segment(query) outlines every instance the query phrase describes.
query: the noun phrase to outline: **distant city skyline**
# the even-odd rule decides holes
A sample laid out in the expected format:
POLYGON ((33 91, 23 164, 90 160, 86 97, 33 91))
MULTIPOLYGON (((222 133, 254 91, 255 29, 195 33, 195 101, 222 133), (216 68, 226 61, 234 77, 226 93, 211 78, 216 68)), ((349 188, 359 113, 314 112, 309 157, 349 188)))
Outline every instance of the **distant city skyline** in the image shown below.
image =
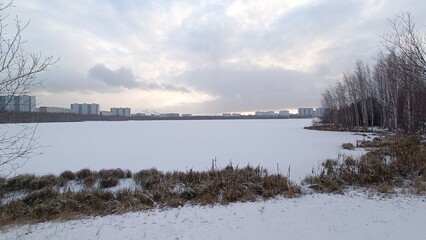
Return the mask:
POLYGON ((392 32, 387 20, 393 18, 402 11, 410 11, 421 32, 425 32, 426 18, 426 4, 419 0, 361 0, 339 1, 332 0, 270 1, 192 1, 127 1, 102 0, 80 1, 50 0, 14 0, 13 7, 5 10, 10 23, 4 31, 10 33, 14 32, 13 16, 17 15, 24 23, 31 21, 21 36, 25 39, 24 49, 29 52, 40 52, 46 56, 60 57, 60 61, 48 70, 37 77, 45 83, 43 87, 34 89, 31 95, 36 95, 39 105, 66 107, 75 102, 99 103, 105 109, 120 106, 130 107, 133 112, 174 112, 200 114, 243 113, 272 110, 276 111, 287 110, 294 112, 300 107, 321 107, 321 91, 341 78, 343 72, 350 71, 358 58, 372 63, 381 43, 380 35, 392 32))
POLYGON ((263 117, 275 116, 288 117, 292 114, 304 117, 311 116, 323 116, 325 110, 322 108, 303 107, 295 109, 265 110, 258 110, 254 112, 225 112, 218 114, 196 114, 189 112, 178 112, 174 111, 166 112, 132 112, 131 108, 124 106, 116 107, 112 107, 108 110, 97 103, 73 103, 69 104, 69 107, 63 107, 43 105, 41 106, 37 105, 36 96, 23 95, 11 96, 4 96, 0 95, 0 109, 13 112, 30 112, 53 113, 72 113, 84 115, 120 116, 124 116, 129 117, 133 115, 137 116, 140 115, 156 115, 170 117, 177 117, 182 116, 186 117, 199 115, 222 116, 247 116, 251 115, 263 117))

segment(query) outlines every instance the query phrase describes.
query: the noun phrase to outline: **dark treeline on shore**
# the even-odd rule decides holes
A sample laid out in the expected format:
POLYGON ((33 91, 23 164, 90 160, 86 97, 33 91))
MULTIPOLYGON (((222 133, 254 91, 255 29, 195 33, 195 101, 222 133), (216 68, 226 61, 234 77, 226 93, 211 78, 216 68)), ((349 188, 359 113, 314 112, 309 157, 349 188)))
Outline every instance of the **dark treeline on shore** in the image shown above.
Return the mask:
POLYGON ((289 117, 279 116, 258 116, 252 115, 230 116, 200 116, 187 116, 165 117, 155 115, 137 116, 126 117, 124 116, 112 116, 90 115, 85 115, 69 113, 52 113, 30 112, 16 112, 0 111, 0 123, 31 123, 54 122, 70 122, 93 121, 123 121, 134 120, 138 121, 161 120, 216 120, 259 119, 276 119, 297 118, 301 118, 297 115, 290 115, 289 117))
POLYGON ((426 133, 426 34, 418 32, 412 17, 409 13, 403 13, 390 22, 393 33, 382 36, 383 42, 374 64, 370 66, 361 60, 357 60, 353 71, 344 74, 343 79, 323 92, 322 103, 329 111, 322 121, 335 127, 350 130, 365 130, 369 127, 376 126, 386 128, 392 131, 400 131, 408 133, 426 133))

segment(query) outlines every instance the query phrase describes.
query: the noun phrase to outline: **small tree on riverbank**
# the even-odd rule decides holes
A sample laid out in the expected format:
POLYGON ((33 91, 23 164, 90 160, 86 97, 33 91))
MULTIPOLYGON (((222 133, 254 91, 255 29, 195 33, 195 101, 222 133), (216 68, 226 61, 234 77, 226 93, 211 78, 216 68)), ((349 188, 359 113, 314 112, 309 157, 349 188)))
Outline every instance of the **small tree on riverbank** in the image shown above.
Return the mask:
MULTIPOLYGON (((50 66, 58 61, 52 57, 42 57, 41 53, 33 53, 27 52, 24 48, 25 40, 22 39, 22 32, 28 27, 29 23, 24 23, 16 16, 13 20, 5 12, 12 6, 12 2, 5 4, 0 4, 0 96, 5 96, 5 102, 1 104, 0 111, 4 110, 8 104, 11 104, 15 97, 29 94, 34 87, 42 83, 36 79, 37 74, 44 71, 50 66)), ((35 153, 34 151, 37 147, 34 136, 36 128, 26 125, 20 125, 16 131, 16 128, 10 129, 6 126, 1 126, 0 131, 0 174, 7 175, 11 173, 23 163, 27 159, 35 153)))

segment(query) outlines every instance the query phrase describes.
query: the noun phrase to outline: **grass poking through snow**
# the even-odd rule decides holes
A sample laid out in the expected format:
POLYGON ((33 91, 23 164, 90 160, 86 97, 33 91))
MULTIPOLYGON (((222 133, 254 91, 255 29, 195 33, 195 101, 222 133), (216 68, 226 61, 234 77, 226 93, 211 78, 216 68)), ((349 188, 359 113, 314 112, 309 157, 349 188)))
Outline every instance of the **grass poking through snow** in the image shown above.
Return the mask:
POLYGON ((133 174, 129 170, 113 169, 96 172, 89 169, 83 169, 75 173, 67 170, 58 176, 50 175, 44 176, 24 175, 2 180, 0 190, 3 201, 0 207, 0 226, 16 223, 38 222, 57 219, 68 219, 80 216, 105 215, 109 214, 148 209, 155 207, 178 207, 187 204, 228 204, 234 202, 242 202, 273 198, 277 196, 296 197, 301 193, 300 188, 288 180, 284 175, 270 174, 263 167, 253 167, 235 168, 230 165, 223 169, 200 172, 191 170, 186 172, 163 172, 155 169, 143 170, 133 174), (126 179, 135 183, 131 188, 120 188, 112 190, 111 188, 119 185, 120 181, 126 179), (20 192, 22 196, 4 201, 8 194, 20 192), (81 186, 78 190, 69 187, 73 184, 81 186))
POLYGON ((381 140, 376 139, 371 142, 365 142, 361 145, 372 149, 359 159, 354 159, 349 156, 341 156, 336 160, 326 160, 322 165, 318 172, 306 177, 303 182, 319 192, 336 192, 341 193, 348 186, 375 187, 379 192, 388 193, 392 192, 394 187, 412 188, 414 192, 422 193, 426 182, 426 148, 417 137, 405 135, 387 135, 381 140))

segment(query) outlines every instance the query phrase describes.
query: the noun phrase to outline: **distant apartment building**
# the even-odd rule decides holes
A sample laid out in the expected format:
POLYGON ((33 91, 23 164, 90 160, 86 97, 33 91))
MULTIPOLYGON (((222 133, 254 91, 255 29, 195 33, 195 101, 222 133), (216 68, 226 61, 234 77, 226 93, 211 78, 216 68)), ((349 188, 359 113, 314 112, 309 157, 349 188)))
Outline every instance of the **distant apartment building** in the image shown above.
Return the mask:
POLYGON ((165 118, 170 117, 180 117, 180 114, 178 113, 165 113, 158 115, 161 117, 167 117, 165 118))
POLYGON ((289 118, 290 114, 291 113, 287 110, 281 110, 283 111, 279 111, 278 115, 281 117, 288 118, 289 118))
POLYGON ((100 111, 100 115, 103 116, 114 116, 112 112, 110 111, 100 111))
POLYGON ((76 113, 84 115, 98 115, 100 114, 100 110, 99 104, 91 103, 93 104, 82 103, 84 104, 75 103, 73 104, 71 104, 71 109, 75 111, 76 113))
POLYGON ((299 107, 298 112, 299 117, 309 118, 314 116, 314 112, 313 108, 300 108, 299 107))
POLYGON ((126 107, 127 108, 118 107, 120 108, 113 107, 115 108, 111 108, 110 110, 112 114, 112 115, 117 116, 121 116, 130 117, 131 115, 131 109, 126 107))
POLYGON ((273 111, 256 111, 255 114, 255 116, 264 117, 271 117, 275 116, 275 112, 273 111))
POLYGON ((0 109, 3 110, 17 112, 35 112, 36 110, 36 97, 34 96, 22 95, 20 96, 0 96, 0 109))
POLYGON ((239 113, 222 113, 222 116, 225 117, 236 117, 243 116, 239 113))
POLYGON ((38 112, 47 113, 78 113, 75 110, 67 108, 59 107, 51 107, 43 106, 39 108, 38 107, 38 112))
POLYGON ((319 107, 321 108, 316 108, 314 112, 314 116, 317 117, 323 117, 327 112, 327 108, 319 107))

